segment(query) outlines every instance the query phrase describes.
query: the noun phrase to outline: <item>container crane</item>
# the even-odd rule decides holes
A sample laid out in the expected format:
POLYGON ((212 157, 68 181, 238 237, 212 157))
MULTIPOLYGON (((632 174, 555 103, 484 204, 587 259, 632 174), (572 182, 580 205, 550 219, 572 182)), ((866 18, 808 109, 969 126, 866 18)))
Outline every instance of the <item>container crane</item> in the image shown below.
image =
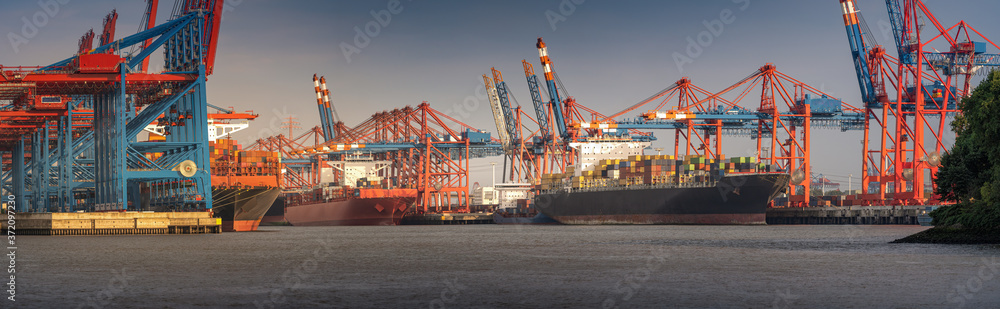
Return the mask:
MULTIPOLYGON (((329 101, 324 77, 314 75, 314 87, 320 112, 325 113, 324 128, 317 126, 297 137, 280 135, 259 139, 245 149, 273 151, 281 153, 282 189, 286 191, 305 190, 313 188, 331 180, 345 179, 345 159, 361 157, 387 163, 378 173, 380 177, 393 182, 394 187, 418 189, 418 202, 414 210, 418 212, 469 212, 468 172, 468 159, 504 154, 503 145, 491 138, 489 133, 483 132, 433 109, 425 102, 415 107, 407 107, 378 112, 349 129, 342 122, 330 123, 331 118, 337 117, 334 109, 325 109, 329 101), (324 130, 329 130, 332 134, 324 136, 324 130)), ((486 84, 495 88, 495 82, 486 84)))
POLYGON ((512 181, 524 179, 537 179, 541 176, 537 173, 544 168, 540 165, 544 162, 535 152, 540 145, 535 145, 531 142, 535 140, 542 144, 541 138, 532 131, 523 132, 525 127, 523 119, 527 119, 531 122, 540 123, 522 110, 520 106, 512 108, 510 104, 510 90, 498 69, 491 68, 499 103, 506 119, 505 126, 511 139, 507 146, 509 150, 505 160, 505 166, 508 158, 511 163, 511 170, 508 179, 512 181))
MULTIPOLYGON (((386 171, 386 178, 393 179, 400 187, 418 189, 417 212, 468 212, 470 199, 468 190, 469 182, 468 158, 498 155, 502 153, 502 146, 490 138, 489 134, 473 128, 432 108, 425 102, 415 107, 408 107, 378 113, 350 129, 350 134, 344 134, 336 139, 311 146, 282 150, 283 154, 294 155, 303 160, 314 162, 313 170, 304 172, 316 174, 327 164, 327 156, 341 161, 348 155, 364 154, 378 160, 391 161, 390 169, 386 171)), ((282 164, 298 163, 295 159, 288 160, 283 157, 282 164)), ((267 146, 258 142, 249 148, 267 146)))
MULTIPOLYGON (((567 165, 562 163, 572 161, 572 152, 568 151, 564 144, 564 140, 558 135, 557 128, 552 127, 555 120, 555 110, 551 108, 546 108, 546 101, 542 97, 538 79, 534 72, 533 67, 527 60, 521 60, 535 112, 536 120, 539 128, 537 136, 531 140, 531 153, 527 155, 535 162, 537 172, 535 176, 540 177, 541 175, 555 172, 562 173, 567 165)), ((530 179, 534 181, 539 179, 530 179)))
POLYGON ((950 95, 963 98, 968 96, 971 85, 971 77, 980 69, 985 66, 992 67, 1000 66, 1000 54, 992 53, 986 53, 987 43, 991 44, 995 49, 999 47, 963 20, 948 28, 944 27, 927 7, 920 0, 887 0, 886 4, 890 22, 893 29, 894 40, 900 61, 907 65, 914 65, 923 63, 951 79, 952 76, 962 76, 960 91, 956 93, 947 89, 931 89, 924 94, 931 96, 933 91, 942 90, 944 96, 950 95), (938 34, 928 40, 924 40, 919 33, 923 25, 917 24, 924 18, 931 22, 938 34), (948 46, 948 50, 944 52, 934 50, 934 52, 923 50, 928 44, 942 38, 948 46), (972 33, 976 33, 977 37, 973 37, 972 33))
POLYGON ((864 135, 863 173, 861 198, 869 205, 923 204, 936 199, 925 191, 925 183, 934 177, 942 153, 947 151, 942 137, 946 132, 947 117, 959 112, 957 102, 969 94, 972 74, 984 66, 994 67, 1000 65, 1000 55, 986 53, 986 43, 973 41, 973 33, 996 49, 1000 48, 963 20, 946 29, 920 0, 887 0, 886 4, 898 58, 891 57, 875 42, 853 0, 840 0, 841 7, 866 110, 866 127, 864 135), (935 31, 929 39, 922 38, 920 20, 929 20, 935 31), (943 53, 929 46, 936 41, 946 44, 949 48, 943 53), (877 139, 873 137, 868 125, 873 119, 878 125, 877 139), (937 118, 936 125, 932 124, 933 118, 937 118), (889 89, 896 91, 889 95, 889 89))
POLYGON ((100 40, 101 46, 90 48, 92 37, 86 34, 78 49, 71 57, 44 67, 5 66, 0 78, 0 86, 10 90, 1 95, 0 102, 14 102, 8 106, 24 106, 11 109, 0 105, 0 116, 5 123, 34 125, 34 128, 4 129, 1 135, 10 136, 0 147, 12 151, 11 158, 27 159, 8 173, 15 194, 27 202, 19 204, 20 211, 73 210, 74 189, 85 186, 93 187, 93 200, 85 210, 114 210, 135 209, 140 205, 138 191, 141 186, 151 187, 157 203, 183 209, 208 209, 212 207, 210 176, 206 170, 198 170, 191 176, 183 176, 173 169, 183 160, 192 160, 199 166, 207 168, 207 103, 205 97, 205 79, 214 63, 214 52, 223 1, 185 0, 173 19, 154 27, 148 25, 155 22, 155 17, 147 19, 147 30, 116 40, 114 31, 118 13, 114 11, 105 18, 100 40), (172 125, 163 128, 171 133, 163 143, 137 142, 134 136, 161 116, 172 125), (156 50, 164 51, 164 74, 150 74, 135 69, 156 50), (150 160, 142 154, 151 152, 169 153, 160 159, 150 160), (125 54, 121 51, 140 44, 144 47, 137 53, 125 54))

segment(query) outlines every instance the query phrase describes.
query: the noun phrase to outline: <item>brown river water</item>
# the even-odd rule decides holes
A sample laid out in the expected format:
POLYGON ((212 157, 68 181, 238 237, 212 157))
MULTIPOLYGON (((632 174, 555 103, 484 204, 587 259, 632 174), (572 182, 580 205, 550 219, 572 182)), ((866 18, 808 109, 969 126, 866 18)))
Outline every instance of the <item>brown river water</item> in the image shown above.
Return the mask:
POLYGON ((887 242, 926 229, 916 226, 531 226, 469 225, 461 226, 303 227, 263 227, 256 232, 203 235, 18 237, 16 301, 3 300, 3 308, 546 308, 1000 308, 1000 245, 966 245, 891 244, 887 242))

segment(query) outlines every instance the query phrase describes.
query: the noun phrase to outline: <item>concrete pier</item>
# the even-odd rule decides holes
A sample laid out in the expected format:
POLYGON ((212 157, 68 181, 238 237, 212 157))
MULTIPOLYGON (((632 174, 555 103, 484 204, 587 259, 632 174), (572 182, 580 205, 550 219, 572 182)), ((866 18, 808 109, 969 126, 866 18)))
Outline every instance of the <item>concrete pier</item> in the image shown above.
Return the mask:
POLYGON ((771 208, 767 210, 766 219, 767 224, 888 224, 917 225, 919 216, 925 213, 926 205, 916 205, 912 206, 855 206, 805 207, 771 208))
MULTIPOLYGON (((81 213, 21 213, 16 215, 14 232, 18 235, 128 235, 151 234, 190 234, 221 233, 221 218, 214 218, 207 212, 83 212, 81 213)), ((3 221, 3 229, 6 230, 10 221, 3 221)))
POLYGON ((446 213, 442 214, 418 214, 408 215, 403 218, 401 222, 402 225, 446 225, 469 224, 494 224, 492 213, 446 213))

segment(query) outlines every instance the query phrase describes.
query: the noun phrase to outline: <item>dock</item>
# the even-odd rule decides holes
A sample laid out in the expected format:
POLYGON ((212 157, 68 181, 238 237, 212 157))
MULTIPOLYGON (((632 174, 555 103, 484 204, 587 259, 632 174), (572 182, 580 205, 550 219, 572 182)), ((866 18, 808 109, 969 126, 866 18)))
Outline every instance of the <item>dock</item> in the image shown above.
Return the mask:
POLYGON ((769 225, 792 224, 851 224, 874 225, 888 224, 909 225, 919 225, 918 217, 926 212, 927 205, 915 205, 911 206, 854 206, 804 207, 768 208, 766 215, 766 221, 769 225))
MULTIPOLYGON (((75 213, 22 213, 16 215, 15 227, 17 235, 134 235, 157 234, 204 234, 221 232, 221 218, 214 218, 207 212, 79 212, 75 213)), ((4 221, 3 228, 7 229, 8 221, 4 221)))
POLYGON ((415 214, 404 216, 400 224, 405 225, 453 225, 476 224, 495 224, 491 213, 426 213, 424 214, 415 214))

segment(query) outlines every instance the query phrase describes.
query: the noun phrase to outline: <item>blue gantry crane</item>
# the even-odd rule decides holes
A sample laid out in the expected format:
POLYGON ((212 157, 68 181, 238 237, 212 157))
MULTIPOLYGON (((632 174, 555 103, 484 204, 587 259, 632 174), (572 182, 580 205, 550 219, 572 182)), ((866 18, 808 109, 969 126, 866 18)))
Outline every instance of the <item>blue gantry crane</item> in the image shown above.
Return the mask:
POLYGON ((120 39, 113 38, 117 15, 114 11, 106 18, 99 48, 88 49, 88 40, 81 40, 81 52, 45 67, 5 66, 0 83, 7 90, 0 101, 11 106, 0 106, 0 118, 8 125, 0 142, 0 151, 10 150, 12 163, 3 184, 20 201, 17 205, 20 211, 133 210, 145 205, 173 209, 210 209, 212 205, 210 174, 208 168, 206 77, 213 71, 223 0, 181 0, 168 22, 155 26, 155 0, 147 6, 147 29, 120 39), (136 141, 136 134, 162 116, 168 123, 166 142, 154 143, 136 141), (145 73, 144 63, 157 50, 164 52, 164 72, 156 74, 145 73), (152 160, 143 155, 152 152, 164 153, 160 159, 152 160), (150 200, 141 200, 139 192, 149 192, 150 200), (124 50, 140 46, 133 54, 124 50), (85 205, 75 205, 75 201, 84 201, 85 205))

